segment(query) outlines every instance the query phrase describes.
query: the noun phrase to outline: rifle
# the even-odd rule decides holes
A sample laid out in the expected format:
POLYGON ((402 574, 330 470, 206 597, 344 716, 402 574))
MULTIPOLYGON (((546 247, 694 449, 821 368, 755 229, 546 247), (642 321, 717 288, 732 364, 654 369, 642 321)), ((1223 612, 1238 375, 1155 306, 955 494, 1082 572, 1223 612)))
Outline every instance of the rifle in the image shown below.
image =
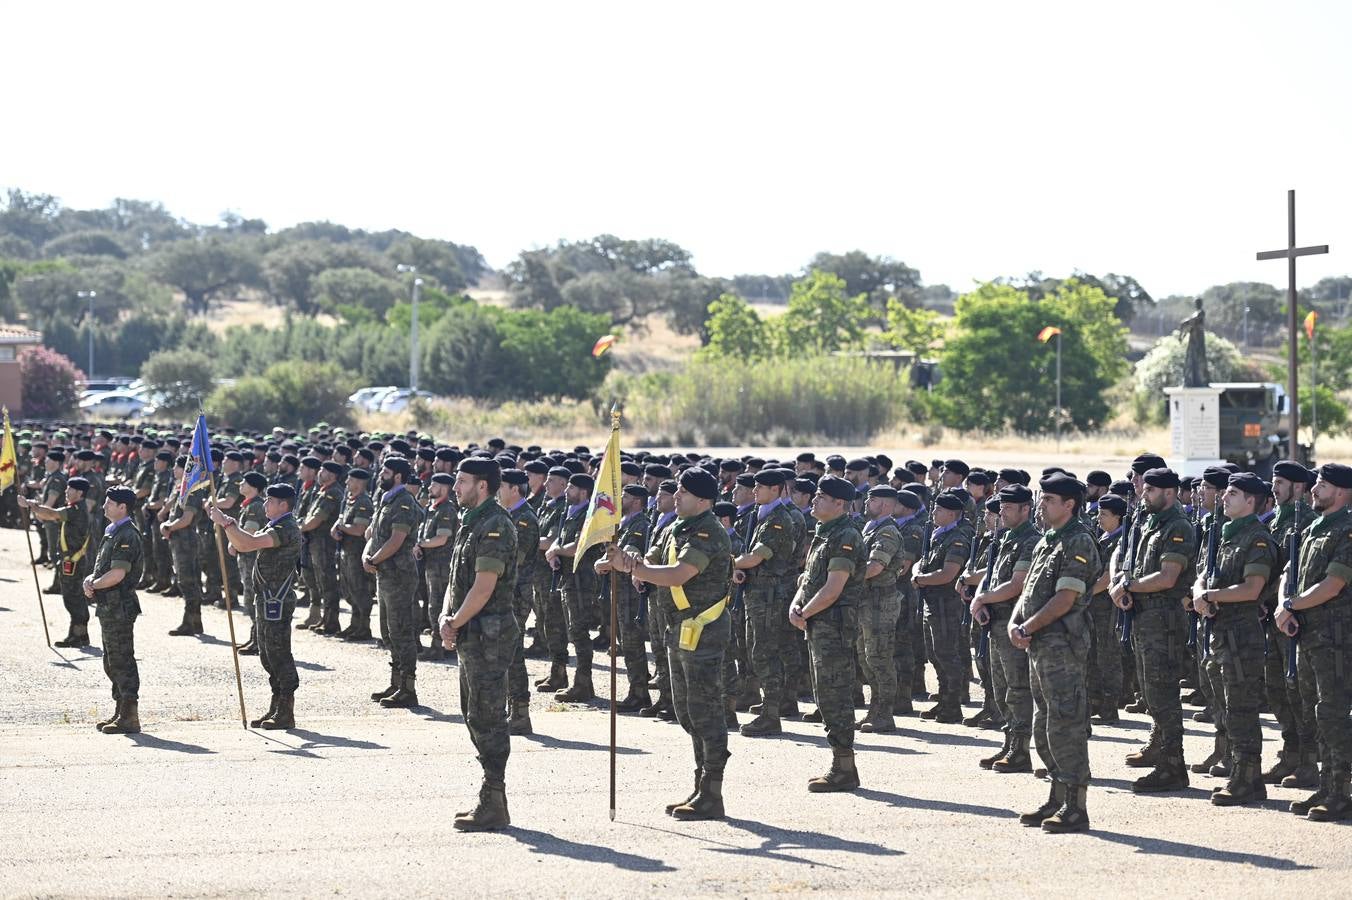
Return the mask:
MULTIPOLYGON (((991 540, 988 550, 985 572, 978 590, 983 593, 989 589, 993 574, 993 569, 996 559, 997 544, 1003 532, 1001 529, 997 529, 991 540)), ((977 659, 984 659, 989 657, 989 646, 991 631, 991 615, 986 609, 984 620, 980 623, 982 627, 977 650, 977 659)))
MULTIPOLYGON (((970 609, 970 598, 967 592, 968 588, 959 581, 959 594, 965 601, 960 617, 960 627, 966 629, 970 627, 972 620, 970 609)), ((964 571, 968 571, 974 566, 977 557, 979 536, 975 533, 969 549, 969 556, 964 571)), ((995 541, 992 537, 992 546, 995 541)))
MULTIPOLYGON (((931 546, 932 522, 926 522, 922 527, 921 562, 927 558, 931 546)), ((916 615, 923 618, 923 604, 922 589, 916 585, 916 615)))
MULTIPOLYGON (((1218 493, 1213 503, 1207 546, 1207 558, 1206 587, 1210 589, 1214 588, 1217 575, 1217 566, 1218 546, 1220 529, 1219 524, 1220 497, 1218 493)), ((1209 647, 1213 625, 1213 616, 1207 616, 1203 625, 1203 637, 1202 658, 1207 659, 1210 653, 1209 647)))
MULTIPOLYGON (((1122 572, 1120 584, 1124 586, 1128 583, 1136 565, 1139 539, 1139 534, 1135 527, 1136 523, 1134 515, 1127 519, 1127 544, 1124 552, 1126 565, 1122 572)), ((1134 616, 1134 600, 1129 593, 1126 598, 1129 602, 1128 607, 1120 611, 1119 619, 1121 626, 1121 641, 1123 645, 1129 647, 1131 643, 1132 627, 1134 616)))
MULTIPOLYGON (((757 519, 757 510, 754 506, 750 511, 744 526, 743 545, 743 553, 748 551, 753 537, 757 519)), ((749 576, 736 586, 733 595, 732 607, 734 611, 743 609, 746 589, 749 576)))
MULTIPOLYGON (((1300 533, 1298 527, 1293 529, 1287 540, 1289 564, 1287 581, 1283 593, 1288 601, 1296 597, 1296 582, 1298 577, 1301 548, 1300 533)), ((1293 627, 1288 636, 1286 679, 1290 682, 1297 680, 1298 636, 1298 625, 1293 619, 1291 623, 1293 627)))

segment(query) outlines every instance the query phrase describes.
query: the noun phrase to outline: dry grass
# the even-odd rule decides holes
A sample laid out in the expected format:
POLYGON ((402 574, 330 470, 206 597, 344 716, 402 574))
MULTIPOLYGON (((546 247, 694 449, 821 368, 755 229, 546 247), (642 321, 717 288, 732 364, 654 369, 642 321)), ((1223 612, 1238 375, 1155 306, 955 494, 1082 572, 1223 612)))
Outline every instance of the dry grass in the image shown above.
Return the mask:
MULTIPOLYGON (((210 330, 217 335, 223 335, 226 330, 233 326, 246 327, 258 324, 269 329, 281 328, 285 319, 285 307, 260 299, 247 296, 213 303, 210 313, 203 319, 210 330)), ((319 314, 314 317, 316 321, 326 326, 336 325, 336 319, 325 314, 319 314)))

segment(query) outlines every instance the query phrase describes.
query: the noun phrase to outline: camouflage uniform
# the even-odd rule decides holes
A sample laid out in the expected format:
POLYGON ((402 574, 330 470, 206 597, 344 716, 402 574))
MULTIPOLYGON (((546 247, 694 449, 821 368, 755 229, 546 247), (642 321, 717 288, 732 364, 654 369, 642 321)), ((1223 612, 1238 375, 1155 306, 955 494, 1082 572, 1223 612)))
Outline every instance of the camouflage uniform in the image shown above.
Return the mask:
MULTIPOLYGON (((1004 730, 1012 736, 1023 737, 1032 734, 1033 699, 1030 684, 1029 652, 1013 647, 1008 634, 1008 625, 1015 603, 1005 602, 986 607, 990 617, 989 647, 991 660, 993 694, 1001 716, 1005 723, 1004 730)), ((999 541, 995 565, 991 579, 991 587, 1007 583, 1020 573, 1030 573, 1035 552, 1041 537, 1029 519, 1013 529, 1005 529, 999 541)))
MULTIPOLYGON (((1299 691, 1299 681, 1286 679, 1287 660, 1291 639, 1275 625, 1273 613, 1283 598, 1278 596, 1283 580, 1273 576, 1265 587, 1264 596, 1260 598, 1265 610, 1264 625, 1268 647, 1264 661, 1265 691, 1269 706, 1280 727, 1283 745, 1282 754, 1314 761, 1318 756, 1314 719, 1305 719, 1299 691)), ((1280 506, 1269 526, 1277 555, 1274 573, 1284 570, 1290 561, 1288 557, 1289 539, 1293 533, 1299 534, 1313 521, 1313 512, 1302 500, 1280 506)))
POLYGON ((440 536, 447 537, 446 542, 438 547, 421 549, 423 578, 427 598, 428 620, 427 625, 433 632, 431 655, 435 659, 444 655, 441 642, 437 635, 439 631, 438 623, 450 578, 451 559, 455 549, 455 541, 459 511, 454 499, 448 495, 439 502, 435 501, 427 508, 418 531, 418 541, 422 542, 440 536))
MULTIPOLYGON (((243 482, 242 472, 234 472, 219 482, 217 496, 220 500, 233 499, 234 505, 222 511, 227 517, 238 521, 240 513, 241 494, 240 487, 243 482)), ((237 556, 232 556, 227 552, 225 556, 226 574, 225 576, 233 590, 237 593, 242 589, 241 573, 239 569, 239 560, 237 556)), ((215 554, 214 533, 211 537, 213 545, 212 550, 215 554)))
MULTIPOLYGON (((243 553, 237 552, 236 557, 238 569, 240 573, 243 592, 242 606, 249 618, 253 619, 258 596, 255 581, 256 551, 243 553)), ((238 521, 242 528, 254 534, 258 533, 268 523, 264 509, 265 503, 262 495, 258 495, 246 503, 241 497, 241 505, 234 511, 238 513, 238 521)))
MULTIPOLYGON (((956 577, 946 584, 920 587, 920 594, 924 607, 923 617, 928 655, 938 674, 939 705, 946 713, 960 715, 961 696, 968 677, 968 667, 964 664, 962 648, 966 646, 959 628, 962 602, 957 592, 958 581, 956 577)), ((962 518, 950 525, 934 531, 928 554, 920 561, 919 574, 932 574, 940 571, 949 563, 956 564, 960 571, 967 561, 974 536, 971 526, 962 518)))
POLYGON ((897 625, 901 611, 901 597, 898 591, 897 582, 905 556, 901 551, 902 537, 893 519, 885 517, 865 524, 863 531, 866 565, 878 564, 884 567, 879 574, 864 581, 860 593, 858 655, 865 677, 871 688, 869 717, 890 719, 897 695, 898 674, 895 665, 895 648, 897 625))
POLYGON ((288 513, 266 525, 260 534, 272 536, 276 544, 259 550, 254 554, 253 579, 257 596, 255 614, 260 661, 269 678, 269 684, 274 694, 289 695, 296 691, 299 681, 291 645, 291 621, 296 605, 294 586, 302 544, 302 533, 294 515, 288 513))
POLYGON ((789 511, 793 507, 786 501, 779 501, 762 515, 758 515, 747 552, 759 557, 760 564, 746 571, 744 602, 751 663, 764 697, 764 714, 776 717, 781 706, 794 698, 793 687, 786 677, 786 670, 797 669, 788 662, 792 650, 796 657, 796 645, 791 639, 797 635, 787 616, 797 570, 797 529, 789 511))
POLYGON ((159 509, 147 511, 147 518, 149 541, 153 548, 152 554, 154 567, 155 584, 161 588, 166 588, 175 582, 173 564, 173 555, 169 540, 163 536, 159 529, 160 524, 159 513, 164 506, 172 503, 172 496, 174 484, 172 471, 168 467, 156 472, 148 502, 158 505, 159 509))
MULTIPOLYGON (((572 557, 559 559, 563 569, 560 578, 561 597, 569 642, 573 645, 576 661, 575 679, 590 679, 592 670, 593 649, 590 631, 599 624, 596 616, 598 583, 593 564, 604 552, 603 545, 594 545, 581 554, 581 560, 572 557)), ((585 521, 587 504, 583 503, 564 517, 560 532, 559 545, 573 544, 579 539, 585 521)))
POLYGON ((58 537, 55 545, 61 549, 61 560, 58 564, 61 591, 64 605, 71 618, 71 633, 87 634, 89 617, 88 603, 83 593, 82 581, 89 571, 92 562, 89 551, 93 543, 89 528, 89 515, 82 501, 72 506, 64 506, 57 510, 62 519, 57 523, 58 537))
POLYGON ((304 517, 300 521, 307 525, 319 521, 318 526, 302 533, 310 565, 303 570, 312 605, 322 605, 321 627, 331 633, 338 629, 339 600, 335 554, 338 545, 329 534, 340 513, 343 495, 343 488, 335 481, 326 487, 315 486, 304 517))
MULTIPOLYGON (((667 607, 671 604, 670 591, 666 588, 645 584, 641 593, 646 594, 648 637, 654 652, 655 677, 650 684, 659 692, 658 706, 671 706, 671 680, 668 654, 666 648, 666 633, 668 625, 667 607)), ((667 530, 678 521, 673 512, 670 519, 663 523, 661 518, 654 519, 650 528, 646 555, 650 556, 661 542, 667 530)))
MULTIPOLYGON (((1122 649, 1116 626, 1118 611, 1106 590, 1091 597, 1089 608, 1092 640, 1088 674, 1090 706, 1111 717, 1117 711, 1123 680, 1122 649)), ((1101 566, 1098 578, 1102 576, 1126 530, 1120 525, 1117 530, 1100 535, 1097 541, 1101 566)))
MULTIPOLYGON (((63 469, 59 467, 53 471, 46 474, 41 489, 41 501, 43 505, 55 507, 63 503, 68 477, 63 469)), ((60 557, 59 542, 59 524, 55 522, 41 522, 46 539, 49 559, 59 566, 60 557)))
POLYGON ((415 678, 420 624, 416 620, 416 589, 417 575, 412 549, 415 542, 414 535, 421 521, 422 514, 411 491, 401 485, 382 496, 369 530, 371 535, 366 545, 365 555, 374 555, 397 530, 407 535, 398 551, 377 566, 376 581, 377 601, 379 605, 381 636, 391 653, 392 682, 397 685, 402 682, 411 686, 415 678))
POLYGON ((187 509, 192 511, 192 520, 190 524, 172 532, 167 539, 172 556, 176 580, 183 599, 185 623, 200 621, 200 608, 202 604, 201 572, 198 553, 200 520, 207 518, 204 511, 202 490, 193 490, 185 497, 177 493, 173 496, 168 517, 169 522, 178 519, 187 509))
POLYGON ((453 616, 461 607, 479 572, 497 574, 496 584, 484 607, 467 623, 463 623, 457 638, 461 711, 484 772, 484 781, 501 788, 511 747, 506 714, 509 666, 520 646, 520 634, 513 609, 517 580, 517 530, 512 518, 492 497, 476 507, 463 512, 455 539, 449 585, 450 608, 453 616))
POLYGON ((916 588, 911 583, 912 566, 920 557, 924 539, 923 526, 917 515, 910 515, 897 519, 900 542, 897 560, 900 567, 897 584, 899 609, 894 646, 894 661, 898 684, 893 710, 897 714, 911 712, 911 698, 914 686, 915 660, 913 633, 918 617, 916 588))
MULTIPOLYGON (((645 646, 646 635, 641 624, 646 617, 639 607, 645 601, 628 575, 619 574, 612 583, 618 585, 616 607, 619 630, 617 642, 624 659, 628 684, 628 698, 644 699, 648 697, 650 675, 645 646)), ((622 550, 642 554, 647 550, 649 521, 641 511, 623 518, 614 541, 622 550)))
MULTIPOLYGON (((568 658, 567 641, 567 630, 558 585, 563 577, 562 569, 557 572, 545 561, 544 551, 537 550, 538 556, 533 573, 534 584, 533 599, 538 639, 544 644, 551 662, 556 666, 565 666, 568 658)), ((545 500, 539 518, 539 529, 541 540, 558 538, 567 506, 565 498, 562 494, 554 500, 545 500)))
POLYGON ((786 576, 786 604, 783 631, 784 641, 782 658, 784 670, 783 702, 786 709, 795 714, 799 685, 810 668, 805 635, 787 621, 787 605, 796 590, 797 580, 802 571, 811 536, 811 530, 807 516, 787 499, 783 505, 791 520, 794 545, 792 563, 786 576))
POLYGON ((509 699, 515 701, 529 701, 530 692, 525 661, 524 636, 527 622, 532 611, 536 563, 539 556, 540 525, 535 513, 527 500, 522 500, 507 513, 516 531, 516 561, 512 600, 512 608, 518 632, 508 676, 509 699))
MULTIPOLYGON (((343 584, 348 602, 352 611, 352 628, 369 636, 369 621, 373 604, 374 578, 364 570, 361 559, 365 541, 362 536, 343 533, 341 539, 341 564, 343 568, 343 584)), ((340 516, 340 524, 347 526, 365 526, 370 524, 374 514, 374 507, 371 494, 365 490, 356 495, 348 495, 340 516)))
POLYGON ((155 541, 147 537, 158 527, 154 513, 147 509, 146 505, 152 495, 155 484, 156 475, 153 458, 137 468, 132 486, 138 498, 133 517, 134 522, 143 536, 144 565, 145 573, 144 578, 152 580, 158 571, 157 545, 155 541))
POLYGON ((104 533, 90 574, 96 580, 114 568, 122 569, 127 573, 117 586, 95 592, 96 612, 102 634, 104 670, 110 681, 112 697, 118 703, 138 700, 140 684, 134 646, 134 622, 141 611, 134 587, 142 574, 143 558, 141 537, 129 518, 110 526, 104 533))
POLYGON ((828 744, 836 751, 852 751, 854 738, 854 696, 856 688, 855 648, 859 638, 859 607, 867 562, 864 539, 849 516, 845 515, 829 522, 817 522, 806 564, 791 606, 802 607, 824 586, 830 572, 843 571, 848 577, 838 599, 828 608, 815 612, 806 622, 815 697, 827 734, 828 744))
POLYGON ((1036 746, 1052 780, 1069 787, 1084 787, 1090 780, 1088 749, 1086 666, 1090 644, 1090 624, 1086 615, 1093 579, 1100 569, 1097 544, 1082 520, 1075 516, 1061 529, 1044 533, 1036 546, 1024 586, 1011 617, 1015 624, 1027 622, 1063 590, 1072 590, 1078 594, 1070 610, 1060 618, 1032 633, 1028 653, 1033 709, 1032 729, 1036 746))

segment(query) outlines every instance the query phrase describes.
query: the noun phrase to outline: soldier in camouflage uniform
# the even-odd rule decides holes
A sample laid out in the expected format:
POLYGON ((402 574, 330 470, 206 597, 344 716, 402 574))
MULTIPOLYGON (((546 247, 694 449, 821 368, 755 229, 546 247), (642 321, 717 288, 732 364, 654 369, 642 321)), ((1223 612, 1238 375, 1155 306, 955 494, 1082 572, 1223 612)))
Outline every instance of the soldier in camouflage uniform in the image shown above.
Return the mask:
POLYGON ((896 583, 906 556, 902 552, 902 539, 894 519, 898 492, 888 484, 869 488, 866 504, 866 522, 862 532, 866 558, 865 579, 860 593, 858 657, 870 690, 868 713, 856 726, 863 732, 888 733, 895 730, 893 710, 897 697, 897 675, 895 656, 897 624, 901 611, 901 599, 896 583))
POLYGON ((471 457, 460 462, 454 486, 461 515, 453 552, 450 585, 444 598, 439 633, 446 646, 458 652, 460 708, 484 773, 477 807, 454 818, 453 827, 465 831, 495 830, 511 824, 505 794, 505 769, 511 751, 506 711, 508 670, 522 643, 514 607, 517 590, 517 526, 495 497, 501 485, 499 464, 493 460, 471 457))
POLYGON ((550 566, 561 568, 560 585, 569 641, 573 646, 577 661, 572 687, 557 692, 555 696, 561 702, 587 702, 595 697, 592 681, 592 662, 594 649, 590 632, 597 624, 595 613, 595 597, 599 589, 593 564, 603 551, 600 544, 586 549, 580 562, 574 559, 595 480, 582 472, 570 476, 567 494, 568 508, 559 533, 546 556, 550 566))
POLYGON ((56 523, 58 536, 55 546, 61 549, 57 569, 64 606, 71 618, 66 638, 54 642, 57 647, 84 647, 89 645, 88 621, 89 617, 88 605, 83 592, 83 582, 91 567, 92 558, 89 552, 93 542, 89 527, 89 515, 84 499, 90 485, 87 479, 77 476, 67 480, 63 507, 56 508, 35 503, 22 496, 15 494, 18 508, 30 510, 40 522, 56 523))
POLYGON ((174 456, 171 451, 160 449, 155 455, 152 486, 146 506, 149 542, 152 546, 151 556, 154 562, 153 578, 149 590, 153 592, 166 593, 175 588, 172 551, 169 542, 160 526, 167 520, 168 510, 173 500, 174 478, 173 466, 174 456))
POLYGON ((833 755, 830 771, 809 781, 808 790, 814 792, 852 791, 860 785, 854 755, 854 695, 856 687, 855 647, 859 638, 859 605, 868 563, 863 538, 846 511, 856 495, 855 487, 844 479, 828 475, 819 481, 812 505, 813 516, 817 523, 806 564, 789 611, 789 622, 806 633, 809 646, 815 697, 833 755))
MULTIPOLYGON (((42 504, 50 508, 55 508, 64 501, 68 477, 64 469, 65 454, 58 450, 51 450, 44 461, 46 471, 39 494, 42 504)), ((53 574, 53 585, 59 589, 60 558, 58 526, 53 522, 43 522, 42 527, 43 532, 47 537, 48 557, 55 570, 53 574)))
POLYGON ((1116 724, 1119 720, 1119 701, 1123 678, 1121 642, 1116 630, 1118 612, 1108 593, 1111 579, 1110 563, 1126 530, 1125 519, 1128 507, 1127 501, 1120 496, 1109 494, 1099 498, 1095 525, 1101 568, 1092 593, 1089 610, 1093 638, 1088 676, 1091 714, 1102 724, 1116 724))
POLYGON ((238 552, 253 553, 253 581, 258 598, 255 611, 261 662, 268 675, 272 693, 271 704, 264 715, 250 723, 251 727, 275 730, 294 728, 294 695, 300 681, 292 652, 290 621, 295 609, 294 585, 302 541, 300 528, 291 511, 295 498, 294 490, 285 484, 268 486, 264 510, 268 522, 257 532, 246 532, 239 522, 214 506, 208 510, 208 516, 215 525, 223 527, 230 543, 238 552))
MULTIPOLYGON (((168 633, 174 636, 189 636, 201 634, 203 630, 201 614, 202 599, 198 549, 199 539, 199 521, 205 517, 203 499, 207 481, 198 481, 185 496, 180 487, 174 491, 168 507, 167 519, 159 528, 167 540, 172 555, 177 585, 183 599, 183 619, 179 626, 168 633)), ((188 460, 187 455, 180 455, 175 463, 174 478, 176 486, 182 484, 188 460)))
MULTIPOLYGON (((267 486, 267 479, 261 472, 251 471, 243 474, 240 484, 240 496, 238 514, 235 518, 244 530, 257 534, 268 522, 264 497, 267 486)), ((260 651, 257 632, 256 607, 258 598, 254 576, 256 553, 241 553, 230 543, 227 551, 234 556, 241 579, 242 595, 241 606, 250 621, 250 632, 248 640, 239 649, 240 655, 258 655, 260 651)))
POLYGON ((665 649, 668 656, 673 702, 678 721, 692 739, 696 766, 696 790, 684 801, 668 805, 667 813, 680 820, 716 819, 724 816, 722 785, 728 751, 726 719, 721 699, 723 692, 722 664, 729 640, 730 618, 726 613, 731 577, 731 545, 725 530, 714 516, 711 508, 718 494, 718 479, 701 468, 690 468, 681 474, 675 497, 677 520, 664 530, 645 558, 613 549, 608 553, 610 565, 642 581, 668 589, 654 594, 664 604, 665 649))
POLYGON ((341 545, 340 564, 342 568, 344 590, 352 612, 349 627, 340 633, 340 638, 347 641, 367 640, 371 638, 370 619, 373 604, 374 580, 361 564, 366 530, 375 514, 371 495, 367 489, 370 476, 369 470, 357 466, 347 472, 347 492, 339 519, 331 531, 331 537, 341 545))
MULTIPOLYGON (((454 538, 456 532, 459 511, 452 497, 454 478, 449 474, 442 472, 431 475, 428 485, 429 502, 419 529, 414 555, 421 559, 426 593, 429 600, 428 606, 432 619, 428 625, 436 630, 441 607, 450 578, 451 558, 455 547, 454 538)), ((419 653, 419 659, 429 661, 444 660, 446 652, 442 641, 434 635, 430 648, 419 653)))
MULTIPOLYGON (((245 455, 237 450, 231 450, 224 453, 219 476, 217 480, 217 491, 214 505, 227 513, 228 517, 238 520, 243 470, 245 455)), ((227 553, 225 557, 225 569, 222 588, 226 582, 238 596, 242 588, 241 574, 239 570, 238 558, 227 553)), ((214 534, 210 534, 211 552, 216 555, 214 534)), ((219 557, 216 563, 219 569, 219 557)))
POLYGON ((559 588, 563 575, 562 568, 552 567, 546 553, 559 537, 568 506, 566 495, 568 483, 572 473, 564 467, 556 466, 548 469, 543 489, 543 501, 539 515, 540 549, 534 572, 534 605, 537 627, 551 662, 549 675, 535 683, 536 691, 544 693, 553 693, 568 686, 567 667, 567 630, 559 588))
POLYGON ((1194 530, 1177 503, 1178 475, 1168 468, 1155 468, 1144 473, 1143 517, 1135 570, 1113 586, 1110 594, 1117 607, 1133 609, 1133 644, 1142 678, 1141 687, 1153 725, 1146 747, 1127 756, 1127 766, 1152 768, 1151 772, 1133 783, 1133 790, 1142 793, 1178 790, 1188 786, 1188 771, 1183 758, 1183 731, 1179 684, 1184 662, 1184 648, 1188 626, 1183 605, 1195 580, 1197 550, 1194 530))
POLYGON ((416 619, 416 589, 417 573, 412 551, 422 514, 405 482, 413 480, 413 469, 406 459, 392 455, 385 460, 381 472, 379 501, 374 518, 366 533, 367 541, 362 557, 364 571, 375 576, 382 637, 390 651, 391 682, 387 688, 373 693, 370 698, 385 707, 408 708, 417 706, 416 671, 419 623, 416 619))
POLYGON ((992 682, 992 661, 988 640, 985 653, 980 652, 985 627, 970 613, 972 601, 994 564, 995 553, 998 548, 997 532, 999 527, 999 502, 993 498, 981 504, 984 512, 980 518, 975 540, 965 568, 960 578, 959 592, 964 604, 961 621, 965 621, 963 655, 964 661, 973 657, 983 696, 982 706, 972 716, 962 719, 965 727, 979 727, 984 726, 1003 729, 1007 723, 1002 717, 1000 705, 996 702, 996 690, 992 682))
MULTIPOLYGON (((205 577, 205 587, 203 591, 201 605, 213 605, 224 608, 223 579, 214 533, 214 527, 205 511, 212 497, 210 480, 204 475, 201 490, 203 494, 200 501, 200 508, 193 520, 193 527, 197 532, 196 555, 197 570, 205 577)), ((219 470, 223 463, 223 455, 220 450, 212 449, 211 453, 213 468, 219 470)))
POLYGON ((496 499, 507 513, 516 531, 516 565, 512 609, 517 624, 518 636, 508 673, 508 699, 510 706, 509 732, 515 735, 525 735, 534 733, 530 717, 530 693, 526 667, 524 637, 527 623, 533 608, 534 567, 539 556, 538 547, 540 538, 539 521, 529 503, 529 479, 527 473, 518 469, 508 469, 501 472, 501 485, 496 499))
POLYGON ((1228 784, 1212 793, 1212 803, 1221 806, 1237 805, 1267 798, 1261 775, 1261 732, 1258 720, 1263 691, 1263 627, 1257 608, 1277 559, 1273 538, 1267 528, 1258 520, 1257 511, 1270 492, 1266 484, 1254 474, 1231 475, 1222 499, 1226 519, 1219 539, 1215 571, 1195 586, 1192 606, 1199 616, 1213 620, 1210 645, 1201 652, 1219 671, 1219 692, 1213 699, 1218 734, 1226 735, 1233 755, 1228 784))
POLYGON ((155 474, 155 456, 159 444, 151 439, 145 439, 140 445, 137 451, 139 459, 131 485, 137 499, 133 518, 137 528, 143 536, 143 550, 145 555, 144 572, 137 590, 146 590, 153 584, 157 567, 154 542, 149 538, 156 525, 153 520, 153 514, 146 508, 154 486, 155 474))
POLYGON ((339 479, 344 475, 341 464, 331 461, 320 462, 307 457, 300 470, 304 475, 313 472, 312 481, 295 515, 303 536, 303 576, 310 607, 306 620, 296 626, 297 630, 311 630, 316 633, 334 635, 342 629, 339 620, 339 601, 334 554, 337 546, 329 534, 341 511, 343 492, 339 479))
POLYGON ((1018 600, 1005 631, 1012 646, 1028 654, 1033 707, 1033 730, 1039 756, 1045 761, 1052 784, 1048 801, 1038 809, 1020 816, 1020 823, 1054 833, 1085 831, 1090 825, 1085 799, 1090 773, 1088 750, 1086 667, 1091 639, 1087 611, 1090 590, 1100 567, 1097 545, 1080 514, 1085 485, 1060 471, 1040 480, 1039 514, 1047 530, 1038 542, 1018 600))
POLYGON ((912 701, 915 668, 913 632, 918 615, 917 593, 912 583, 912 572, 915 562, 920 559, 925 539, 924 527, 918 514, 924 504, 919 495, 911 490, 902 489, 897 492, 897 515, 895 519, 899 534, 900 546, 897 556, 899 568, 897 587, 900 606, 894 645, 894 660, 898 681, 898 687, 892 710, 894 716, 915 714, 912 701))
MULTIPOLYGON (((661 718, 666 721, 675 721, 677 717, 672 698, 670 658, 666 650, 667 632, 669 625, 668 609, 673 602, 668 589, 662 586, 639 582, 634 585, 645 597, 649 640, 654 650, 656 676, 652 684, 658 695, 651 705, 640 709, 640 716, 661 718)), ((678 488, 676 481, 668 480, 658 484, 656 501, 650 509, 651 520, 645 557, 650 556, 661 543, 665 532, 679 521, 675 505, 675 494, 678 488)))
POLYGON ((95 725, 104 733, 136 733, 140 731, 138 702, 140 685, 134 647, 134 623, 141 610, 134 588, 140 576, 143 563, 141 538, 131 521, 130 512, 135 502, 135 493, 129 487, 114 487, 106 492, 103 509, 108 525, 103 533, 92 571, 84 580, 83 591, 85 597, 95 601, 102 634, 104 671, 110 679, 116 710, 115 715, 95 725))
MULTIPOLYGON (((618 592, 616 603, 619 631, 619 648, 624 657, 629 691, 617 704, 617 712, 637 712, 650 704, 649 671, 644 643, 646 638, 642 623, 644 617, 639 605, 646 602, 629 577, 617 578, 618 592)), ((649 495, 647 489, 637 483, 623 487, 620 503, 621 520, 614 542, 624 552, 641 557, 647 551, 649 522, 644 512, 649 495)), ((602 557, 595 565, 599 578, 608 578, 611 570, 608 560, 602 557)))
POLYGON ((985 621, 989 631, 988 642, 993 692, 1004 724, 1005 738, 1001 751, 979 761, 980 767, 1003 773, 1019 773, 1032 771, 1029 745, 1032 734, 1033 702, 1030 681, 1030 666, 1027 652, 1009 639, 1009 624, 1016 601, 1021 598, 1040 537, 1032 522, 1032 492, 1021 484, 1011 484, 1003 487, 998 495, 1002 530, 999 534, 994 564, 987 588, 973 599, 971 609, 974 620, 985 621))
POLYGON ((964 500, 948 491, 936 496, 933 517, 935 526, 928 553, 916 564, 912 582, 919 588, 924 608, 924 622, 928 654, 938 674, 939 697, 935 706, 920 715, 924 718, 955 725, 962 720, 961 705, 962 690, 967 680, 968 667, 963 662, 964 640, 959 628, 962 601, 957 592, 958 578, 969 557, 974 534, 971 526, 963 516, 964 500))
POLYGON ((1287 576, 1296 575, 1295 596, 1282 601, 1276 625, 1297 636, 1299 694, 1303 707, 1302 714, 1316 721, 1321 756, 1320 787, 1311 797, 1291 804, 1291 811, 1317 821, 1341 820, 1352 813, 1352 801, 1349 797, 1349 770, 1352 766, 1352 685, 1347 674, 1352 664, 1352 507, 1352 467, 1331 462, 1320 467, 1311 495, 1314 510, 1319 516, 1302 532, 1299 559, 1288 564, 1287 576))

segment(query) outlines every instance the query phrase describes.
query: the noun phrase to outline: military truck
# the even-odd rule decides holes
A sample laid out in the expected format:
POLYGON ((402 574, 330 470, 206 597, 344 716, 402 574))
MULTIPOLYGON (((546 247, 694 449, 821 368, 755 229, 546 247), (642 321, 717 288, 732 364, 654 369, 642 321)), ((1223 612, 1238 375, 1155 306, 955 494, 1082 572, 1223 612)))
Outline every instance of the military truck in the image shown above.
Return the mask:
POLYGON ((1293 457, 1290 446, 1288 397, 1283 385, 1270 382, 1238 382, 1222 383, 1212 382, 1211 387, 1219 389, 1219 444, 1221 457, 1270 481, 1273 463, 1284 458, 1296 458, 1309 464, 1308 447, 1300 446, 1293 457))

